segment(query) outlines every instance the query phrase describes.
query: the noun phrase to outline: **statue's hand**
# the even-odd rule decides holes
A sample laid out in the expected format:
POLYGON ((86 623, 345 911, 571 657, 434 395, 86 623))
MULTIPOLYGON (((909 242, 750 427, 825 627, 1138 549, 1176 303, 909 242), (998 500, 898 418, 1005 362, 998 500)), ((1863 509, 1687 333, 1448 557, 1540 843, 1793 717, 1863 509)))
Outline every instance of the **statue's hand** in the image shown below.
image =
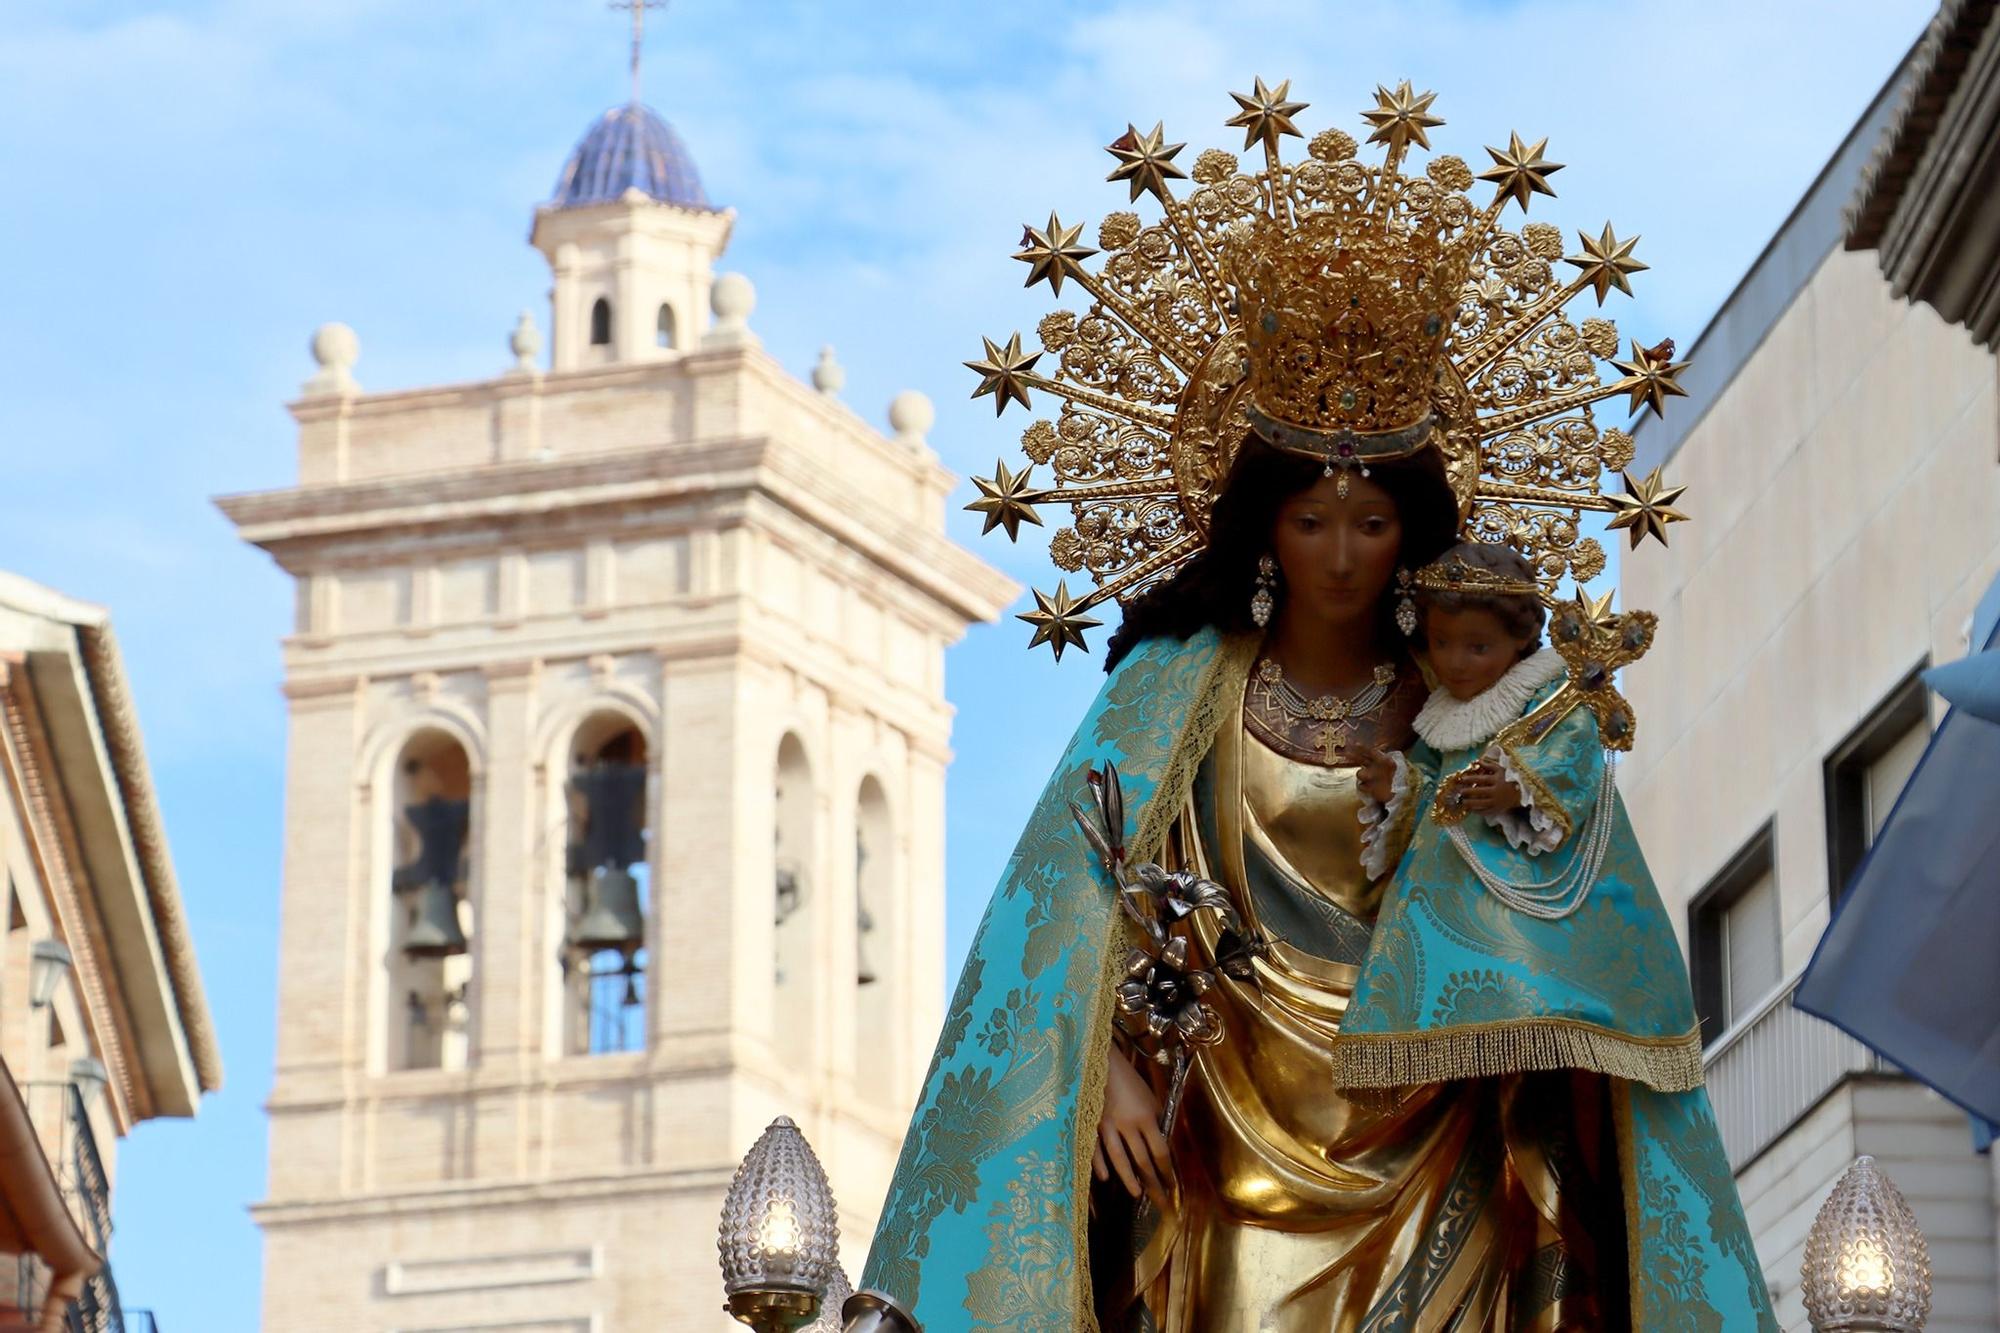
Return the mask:
POLYGON ((1469 812, 1498 814, 1521 808, 1525 803, 1522 794, 1513 782, 1506 778, 1498 764, 1483 759, 1464 772, 1460 786, 1463 796, 1463 808, 1469 812))
POLYGON ((1363 793, 1380 805, 1386 806, 1392 798, 1395 764, 1390 754, 1375 746, 1369 746, 1360 750, 1357 771, 1357 782, 1363 793))
POLYGON ((1150 1085, 1122 1054, 1114 1050, 1109 1059, 1104 1110, 1099 1123, 1092 1168, 1097 1181, 1108 1181, 1114 1172, 1134 1199, 1145 1193, 1161 1208, 1166 1206, 1172 1174, 1169 1144, 1160 1130, 1161 1109, 1150 1085))

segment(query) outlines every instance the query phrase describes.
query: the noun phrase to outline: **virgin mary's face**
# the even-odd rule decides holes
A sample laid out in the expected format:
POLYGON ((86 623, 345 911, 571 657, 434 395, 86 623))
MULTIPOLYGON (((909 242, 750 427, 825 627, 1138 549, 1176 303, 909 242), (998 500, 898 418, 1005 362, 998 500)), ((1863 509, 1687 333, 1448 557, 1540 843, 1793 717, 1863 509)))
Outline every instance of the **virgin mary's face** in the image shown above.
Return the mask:
POLYGON ((1288 499, 1279 510, 1273 534, 1273 550, 1282 572, 1286 613, 1323 623, 1346 624, 1370 619, 1379 600, 1392 581, 1401 546, 1403 523, 1388 491, 1358 474, 1350 474, 1342 497, 1339 477, 1326 477, 1288 499))

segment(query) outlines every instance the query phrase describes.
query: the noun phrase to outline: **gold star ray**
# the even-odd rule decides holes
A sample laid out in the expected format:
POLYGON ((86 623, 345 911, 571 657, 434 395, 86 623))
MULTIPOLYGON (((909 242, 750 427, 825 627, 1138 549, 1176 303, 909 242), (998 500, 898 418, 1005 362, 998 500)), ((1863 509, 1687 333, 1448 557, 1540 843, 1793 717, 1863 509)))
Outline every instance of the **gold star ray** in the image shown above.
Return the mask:
POLYGON ((1411 82, 1403 79, 1394 93, 1379 84, 1376 91, 1377 107, 1362 111, 1362 117, 1375 129, 1368 141, 1385 143, 1392 158, 1399 156, 1411 141, 1426 149, 1430 148, 1426 130, 1445 124, 1444 120, 1428 113, 1437 95, 1433 92, 1414 93, 1411 82))
POLYGON ((1593 598, 1580 586, 1575 592, 1574 604, 1584 623, 1594 631, 1601 632, 1615 628, 1617 617, 1611 609, 1615 593, 1609 592, 1593 598))
POLYGON ((1668 545, 1666 529, 1669 524, 1688 520, 1688 515, 1673 507, 1685 491, 1685 487, 1666 487, 1662 480, 1662 468, 1656 468, 1651 474, 1635 481, 1629 473, 1622 474, 1626 488, 1626 494, 1606 497, 1617 512, 1607 525, 1612 530, 1623 529, 1628 532, 1632 549, 1636 549, 1645 537, 1654 536, 1663 546, 1668 545))
POLYGON ((1029 484, 1032 465, 1018 473, 1010 472, 1003 461, 997 461, 993 479, 973 478, 982 497, 966 505, 967 510, 983 514, 985 518, 982 537, 998 527, 1004 528, 1010 541, 1018 541, 1018 528, 1023 521, 1038 526, 1043 524, 1033 505, 1047 499, 1048 492, 1031 488, 1029 484))
POLYGON ((1226 126, 1244 128, 1246 149, 1261 140, 1269 151, 1275 152, 1282 136, 1304 137, 1291 118, 1308 107, 1306 102, 1288 100, 1289 79, 1280 82, 1275 89, 1268 88, 1261 76, 1254 80, 1254 94, 1230 93, 1240 108, 1240 113, 1225 122, 1226 126))
POLYGON ((1033 369, 1041 354, 1023 352, 1019 333, 1013 333, 1004 348, 989 338, 982 338, 986 354, 983 360, 964 362, 964 366, 982 375, 981 383, 971 396, 975 399, 990 394, 995 396, 996 416, 1003 412, 1010 401, 1017 401, 1025 408, 1031 407, 1029 396, 1021 377, 1033 369))
POLYGON ((1127 132, 1108 146, 1108 150, 1120 163, 1106 178, 1111 182, 1126 181, 1130 187, 1130 199, 1134 201, 1143 193, 1153 193, 1164 205, 1170 197, 1166 184, 1169 179, 1186 179, 1186 173, 1171 161, 1186 147, 1184 143, 1164 144, 1163 122, 1159 122, 1150 133, 1142 134, 1129 123, 1127 132))
POLYGON ((1671 361, 1671 340, 1654 349, 1645 349, 1634 338, 1630 360, 1613 360, 1612 364, 1627 375, 1625 383, 1631 394, 1630 410, 1636 412, 1649 405, 1656 416, 1663 415, 1664 399, 1670 396, 1688 396, 1677 381, 1679 374, 1686 369, 1688 363, 1671 361))
POLYGON ((1546 177, 1563 169, 1563 164, 1547 161, 1543 154, 1548 142, 1546 137, 1531 146, 1525 145, 1518 133, 1510 132, 1510 143, 1506 151, 1489 146, 1485 149, 1494 160, 1495 166, 1479 175, 1478 179, 1493 182, 1496 186, 1496 200, 1505 197, 1513 198, 1524 212, 1528 207, 1530 195, 1538 193, 1554 197, 1555 191, 1547 184, 1546 177))
POLYGON ((1101 621, 1082 614, 1091 603, 1090 597, 1080 600, 1070 598, 1064 581, 1059 581, 1057 591, 1052 596, 1035 589, 1036 610, 1016 616, 1034 627, 1034 633, 1029 646, 1030 650, 1044 643, 1050 643, 1058 662, 1066 646, 1072 645, 1083 651, 1090 651, 1084 639, 1084 630, 1101 626, 1101 621))
POLYGON ((1079 242, 1082 225, 1063 228, 1056 213, 1051 212, 1046 229, 1024 228, 1021 250, 1012 257, 1030 265, 1030 272, 1024 286, 1032 286, 1043 280, 1048 281, 1054 293, 1059 294, 1065 277, 1082 273, 1080 261, 1099 252, 1079 242))
POLYGON ((1599 305, 1603 304, 1611 289, 1615 288, 1628 295, 1632 294, 1627 278, 1629 274, 1647 270, 1649 266, 1632 258, 1632 251, 1638 240, 1637 235, 1621 242, 1615 236, 1608 221, 1597 239, 1579 231, 1583 254, 1567 257, 1563 261, 1581 269, 1576 281, 1593 287, 1599 305))

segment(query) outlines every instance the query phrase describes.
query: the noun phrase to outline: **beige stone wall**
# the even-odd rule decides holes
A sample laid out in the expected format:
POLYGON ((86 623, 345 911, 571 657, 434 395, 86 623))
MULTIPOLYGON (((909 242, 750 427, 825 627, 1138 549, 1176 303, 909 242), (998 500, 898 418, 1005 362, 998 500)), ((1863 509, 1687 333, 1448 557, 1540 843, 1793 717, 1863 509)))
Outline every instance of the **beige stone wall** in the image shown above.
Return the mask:
POLYGON ((883 438, 838 402, 793 381, 751 344, 658 360, 405 393, 316 397, 298 404, 302 486, 223 502, 242 529, 299 579, 298 620, 284 645, 292 720, 269 1196, 256 1212, 267 1234, 267 1330, 724 1329, 713 1230, 734 1164, 773 1116, 792 1115, 819 1151, 841 1202, 848 1268, 858 1270, 944 1002, 943 798, 950 725, 941 661, 968 620, 997 614, 1012 585, 943 537, 943 497, 954 482, 920 440, 883 438), (564 1054, 561 980, 563 785, 574 728, 597 709, 617 712, 641 731, 653 766, 647 1049, 593 1057, 564 1054), (444 1069, 397 1069, 390 1038, 400 1017, 389 913, 394 762, 406 738, 425 727, 453 736, 471 761, 471 986, 444 1069), (777 757, 790 736, 807 758, 808 997, 776 1003, 774 899, 777 757), (889 1029, 864 1031, 856 974, 856 803, 868 781, 881 787, 888 833, 872 948, 889 1029), (860 1077, 864 1041, 879 1075, 860 1077))
POLYGON ((509 1333, 616 1333, 620 1330, 687 1330, 714 1333, 741 1328, 722 1311, 713 1232, 727 1180, 710 1174, 601 1180, 558 1191, 491 1190, 415 1201, 379 1200, 348 1222, 301 1221, 267 1231, 267 1270, 281 1282, 266 1281, 263 1326, 267 1333, 457 1333, 500 1328, 509 1333))
MULTIPOLYGON (((1642 719, 1636 745, 1620 783, 1665 902, 1686 944, 1688 903, 1767 820, 1773 821, 1785 987, 1807 963, 1829 917, 1824 760, 1920 662, 1953 660, 1965 651, 1961 627, 2000 564, 2000 416, 1994 359, 1926 307, 1893 300, 1871 254, 1831 252, 1666 465, 1694 521, 1672 528, 1672 549, 1650 545, 1623 561, 1621 603, 1661 614, 1657 646, 1627 673, 1626 688, 1642 719)), ((1805 1231, 1833 1183, 1857 1153, 1875 1153, 1910 1201, 1931 1244, 1937 1279, 1932 1330, 2000 1329, 1995 1280, 1996 1177, 1972 1149, 1965 1118, 1923 1087, 1892 1077, 1843 1082, 1815 1105, 1797 1104, 1796 1071, 1774 1058, 1758 1094, 1802 1118, 1739 1172, 1739 1188, 1784 1328, 1806 1329, 1797 1287, 1805 1231)))
POLYGON ((1802 968, 1828 917, 1822 760, 1925 657, 1941 662, 1962 655, 1961 626, 2000 563, 2000 423, 1994 359, 1928 309, 1892 299, 1870 254, 1832 252, 1667 464, 1694 521, 1672 528, 1670 550, 1651 544, 1623 560, 1621 604, 1661 615, 1657 646, 1628 672, 1627 689, 1642 722, 1620 782, 1663 895, 1684 935, 1686 903, 1767 818, 1774 818, 1787 976, 1802 968))
MULTIPOLYGON (((73 965, 45 1008, 30 1006, 30 984, 33 941, 61 937, 54 888, 45 881, 44 868, 60 851, 45 846, 37 853, 29 813, 16 798, 19 788, 8 781, 0 786, 0 881, 0 935, 0 1064, 16 1084, 42 1139, 49 1162, 60 1164, 68 1141, 68 1082, 72 1060, 97 1053, 94 1038, 111 1024, 109 1014, 92 1011, 92 992, 108 985, 115 989, 118 978, 99 975, 86 988, 73 965), (17 910, 22 926, 13 927, 9 917, 17 910)), ((86 1106, 109 1183, 115 1185, 120 1148, 131 1121, 115 1088, 86 1106)), ((31 757, 16 750, 14 739, 0 728, 0 765, 16 774, 35 771, 31 757)), ((41 772, 41 780, 53 782, 56 775, 41 772)), ((69 874, 57 860, 57 872, 69 874)))
POLYGON ((1870 1154, 1911 1202, 1924 1227, 1932 1263, 1933 1302, 1926 1333, 1991 1333, 2000 1317, 1994 1303, 1994 1181, 1984 1162, 1970 1153, 1965 1116, 1930 1090, 1905 1079, 1871 1077, 1844 1084, 1810 1110, 1794 1128, 1739 1174, 1739 1191, 1773 1291, 1775 1311, 1784 1329, 1808 1333, 1799 1279, 1806 1237, 1820 1205, 1857 1154, 1870 1154))

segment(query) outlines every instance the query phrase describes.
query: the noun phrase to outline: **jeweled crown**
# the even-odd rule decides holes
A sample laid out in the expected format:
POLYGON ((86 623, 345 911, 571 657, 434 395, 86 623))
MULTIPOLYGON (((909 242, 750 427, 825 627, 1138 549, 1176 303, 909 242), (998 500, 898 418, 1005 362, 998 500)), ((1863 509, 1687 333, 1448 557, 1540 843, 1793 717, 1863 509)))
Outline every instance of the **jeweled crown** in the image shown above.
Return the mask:
POLYGON ((1646 267, 1607 223, 1566 255, 1562 231, 1540 219, 1509 226, 1505 213, 1553 192, 1545 143, 1510 133, 1480 174, 1451 153, 1409 162, 1439 124, 1432 92, 1382 85, 1362 118, 1380 159, 1363 162, 1356 136, 1333 126, 1308 136, 1293 120, 1307 105, 1259 78, 1226 124, 1244 131, 1242 150, 1211 148, 1180 164, 1186 145, 1132 124, 1106 147, 1116 163, 1108 178, 1149 210, 1107 214, 1090 245, 1079 222, 1026 226, 1015 258, 1028 266, 1027 282, 1079 303, 1044 315, 1033 347, 1016 331, 967 363, 996 408, 1050 409, 1021 436, 1029 467, 997 466, 970 507, 1013 540, 1044 503, 1069 505, 1074 521, 1051 534, 1052 563, 1092 585, 1074 596, 1065 579, 1035 595, 1032 644, 1082 648, 1096 607, 1135 598, 1207 547, 1211 514, 1247 438, 1326 460, 1329 470, 1434 451, 1457 505, 1461 539, 1510 545, 1527 559, 1545 603, 1565 577, 1581 587, 1605 571, 1606 552, 1581 521, 1588 511, 1608 515, 1608 529, 1665 541, 1682 490, 1655 472, 1607 486, 1635 457, 1630 433, 1594 419, 1593 405, 1609 399, 1657 413, 1682 390, 1672 340, 1620 350, 1617 327, 1597 313, 1575 320, 1567 307, 1588 293, 1600 304, 1646 267), (1288 162, 1279 149, 1286 138, 1306 138, 1305 155, 1288 162), (1493 188, 1484 204, 1470 196, 1481 180, 1493 188))
POLYGON ((1231 229, 1223 243, 1223 270, 1237 300, 1246 347, 1248 415, 1265 439, 1284 448, 1341 460, 1404 457, 1428 443, 1447 341, 1472 260, 1466 246, 1407 212, 1366 216, 1366 199, 1356 196, 1287 224, 1260 215, 1231 229))
POLYGON ((1423 591, 1499 597, 1513 596, 1540 598, 1542 587, 1534 581, 1517 579, 1469 562, 1455 552, 1449 554, 1420 568, 1414 578, 1415 586, 1423 591))

